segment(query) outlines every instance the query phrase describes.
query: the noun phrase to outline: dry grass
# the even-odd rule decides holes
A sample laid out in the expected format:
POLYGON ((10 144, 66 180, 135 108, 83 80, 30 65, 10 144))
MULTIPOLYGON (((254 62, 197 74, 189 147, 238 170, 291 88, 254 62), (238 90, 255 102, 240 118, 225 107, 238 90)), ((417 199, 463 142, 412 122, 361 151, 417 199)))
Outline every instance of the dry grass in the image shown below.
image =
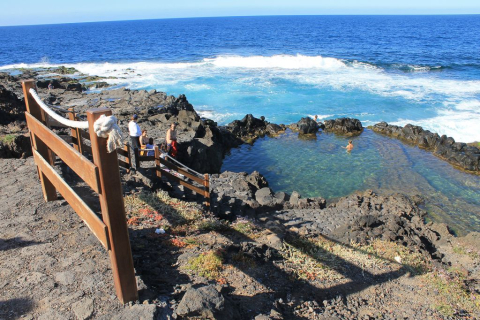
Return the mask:
POLYGON ((151 226, 167 228, 183 228, 180 226, 186 226, 192 224, 203 216, 202 208, 195 203, 186 202, 170 197, 165 191, 159 191, 155 193, 145 193, 124 196, 124 198, 128 221, 130 225, 134 225, 151 226))
POLYGON ((461 315, 467 313, 471 315, 480 315, 480 295, 476 292, 470 292, 465 283, 465 274, 457 269, 443 270, 436 270, 426 275, 423 279, 438 293, 435 297, 435 303, 432 307, 438 310, 443 316, 453 318, 461 315))
POLYGON ((417 253, 410 252, 407 248, 392 242, 388 242, 380 240, 374 240, 370 245, 361 245, 353 243, 348 246, 320 237, 312 239, 308 239, 300 237, 291 237, 285 242, 284 247, 281 253, 285 261, 285 265, 287 269, 301 279, 314 280, 336 280, 344 278, 345 269, 348 264, 353 265, 363 270, 379 270, 385 268, 396 268, 405 267, 410 272, 415 274, 423 272, 429 269, 429 265, 427 261, 424 257, 417 253), (398 259, 401 263, 395 260, 398 259))

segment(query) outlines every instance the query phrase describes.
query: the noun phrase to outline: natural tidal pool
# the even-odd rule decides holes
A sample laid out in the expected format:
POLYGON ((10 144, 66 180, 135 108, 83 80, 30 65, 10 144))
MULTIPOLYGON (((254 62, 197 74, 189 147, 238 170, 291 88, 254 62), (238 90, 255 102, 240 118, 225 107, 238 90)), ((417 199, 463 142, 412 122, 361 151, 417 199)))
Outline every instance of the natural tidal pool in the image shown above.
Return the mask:
POLYGON ((370 130, 366 129, 361 135, 353 138, 343 137, 332 134, 318 133, 314 139, 303 139, 289 130, 284 134, 276 138, 260 138, 252 145, 245 144, 232 150, 226 157, 221 171, 249 172, 258 171, 268 179, 270 188, 276 192, 281 191, 289 193, 296 190, 304 197, 321 197, 330 200, 348 195, 356 191, 371 189, 380 194, 400 193, 412 196, 421 195, 425 201, 424 206, 433 221, 447 223, 459 236, 471 231, 480 231, 480 176, 462 172, 429 152, 403 143, 397 140, 377 134, 370 130), (343 147, 347 145, 349 139, 353 140, 354 148, 350 154, 343 147))

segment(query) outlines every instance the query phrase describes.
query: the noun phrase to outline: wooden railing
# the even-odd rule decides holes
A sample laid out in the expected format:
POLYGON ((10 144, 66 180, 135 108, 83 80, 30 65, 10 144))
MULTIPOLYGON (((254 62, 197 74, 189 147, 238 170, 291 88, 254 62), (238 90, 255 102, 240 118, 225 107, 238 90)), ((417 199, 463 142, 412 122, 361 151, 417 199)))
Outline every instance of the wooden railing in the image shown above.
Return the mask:
POLYGON ((108 153, 106 147, 106 139, 97 137, 92 126, 101 115, 109 116, 113 113, 107 108, 87 110, 87 117, 90 133, 88 137, 92 146, 87 146, 81 143, 83 130, 72 128, 72 135, 77 139, 74 148, 57 135, 46 125, 47 117, 45 112, 30 93, 30 89, 35 87, 34 79, 22 82, 26 106, 25 114, 31 137, 32 150, 39 175, 45 200, 50 201, 56 200, 58 191, 90 229, 109 253, 111 262, 117 296, 122 303, 137 300, 138 294, 129 239, 122 189, 118 166, 117 152, 108 153), (55 155, 59 158, 68 166, 99 195, 102 220, 92 210, 64 180, 53 168, 55 155), (93 159, 93 163, 82 154, 88 147, 93 159))
POLYGON ((147 162, 155 161, 155 167, 152 168, 157 177, 162 177, 162 175, 195 192, 205 198, 205 204, 208 208, 210 205, 210 182, 208 174, 201 175, 194 172, 189 172, 189 169, 176 164, 163 158, 158 146, 155 146, 154 152, 154 156, 139 155, 141 150, 134 148, 135 159, 137 168, 141 168, 141 162, 147 162), (192 182, 186 180, 172 173, 167 170, 172 170, 182 175, 192 181, 192 182), (193 184, 193 182, 197 183, 200 187, 193 184))
MULTIPOLYGON (((92 155, 92 149, 89 145, 84 142, 84 140, 90 141, 90 135, 85 131, 81 129, 77 128, 71 128, 71 135, 73 147, 83 155, 92 155)), ((130 146, 126 143, 123 148, 117 148, 117 155, 122 156, 118 158, 118 166, 125 168, 129 172, 132 166, 130 151, 130 146)), ((78 120, 77 114, 75 112, 74 108, 69 108, 69 120, 78 120)))

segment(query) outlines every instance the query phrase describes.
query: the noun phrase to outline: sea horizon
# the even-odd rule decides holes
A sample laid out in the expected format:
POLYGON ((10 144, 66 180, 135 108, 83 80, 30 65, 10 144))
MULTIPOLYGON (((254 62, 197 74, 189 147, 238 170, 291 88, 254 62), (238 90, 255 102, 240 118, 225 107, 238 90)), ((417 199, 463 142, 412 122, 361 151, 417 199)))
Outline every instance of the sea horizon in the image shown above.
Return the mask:
POLYGON ((396 14, 392 13, 366 14, 349 14, 346 13, 342 14, 296 14, 292 15, 288 14, 274 14, 270 15, 266 14, 252 15, 238 15, 210 16, 175 17, 152 18, 138 19, 101 20, 90 21, 68 22, 52 23, 30 24, 8 25, 0 25, 0 28, 5 27, 18 27, 41 26, 67 25, 74 24, 104 23, 107 22, 123 22, 146 21, 169 20, 194 19, 227 18, 239 18, 262 17, 302 17, 309 16, 313 17, 334 16, 360 16, 358 17, 367 16, 421 16, 479 16, 480 13, 424 13, 396 14))

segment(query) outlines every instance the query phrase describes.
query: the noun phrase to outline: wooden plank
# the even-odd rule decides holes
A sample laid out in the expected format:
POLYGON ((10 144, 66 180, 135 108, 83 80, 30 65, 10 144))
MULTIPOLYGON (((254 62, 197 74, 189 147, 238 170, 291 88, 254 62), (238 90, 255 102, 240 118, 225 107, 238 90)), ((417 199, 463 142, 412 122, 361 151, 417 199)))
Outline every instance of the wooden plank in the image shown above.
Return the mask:
POLYGON ((153 156, 139 156, 139 162, 150 161, 155 161, 155 157, 153 156))
POLYGON ((201 195, 203 195, 205 194, 203 189, 200 188, 192 185, 180 178, 172 174, 171 173, 157 167, 157 170, 161 170, 161 174, 166 176, 166 177, 178 182, 180 184, 197 193, 201 195))
POLYGON ((109 245, 107 227, 99 218, 76 193, 48 163, 37 151, 33 151, 35 162, 43 174, 45 174, 59 192, 75 211, 107 250, 109 249, 109 245))
POLYGON ((129 157, 128 151, 127 150, 118 148, 117 151, 118 154, 125 157, 129 157))
POLYGON ((160 160, 160 154, 159 147, 157 146, 155 146, 155 164, 158 169, 155 170, 156 174, 157 177, 161 177, 161 173, 160 166, 161 165, 160 160))
POLYGON ((174 170, 180 173, 188 178, 193 180, 202 185, 204 184, 204 179, 200 178, 199 177, 192 174, 172 163, 160 157, 159 158, 160 163, 164 165, 170 169, 174 170))
POLYGON ((112 114, 111 110, 103 108, 103 109, 87 110, 87 117, 89 125, 90 139, 92 147, 92 154, 94 163, 99 167, 100 183, 101 187, 100 200, 103 220, 107 227, 109 233, 110 247, 109 251, 117 296, 122 303, 138 300, 138 294, 129 237, 120 176, 118 168, 118 156, 116 152, 107 153, 107 139, 98 137, 95 133, 93 127, 95 121, 102 115, 109 116, 112 114))
POLYGON ((127 168, 125 169, 130 169, 130 164, 124 161, 119 159, 118 162, 120 167, 127 168))
POLYGON ((210 205, 210 181, 209 176, 208 174, 204 174, 204 196, 206 200, 205 204, 208 208, 210 205))
POLYGON ((59 137, 52 131, 31 115, 26 113, 27 124, 34 135, 38 137, 75 172, 95 191, 98 193, 100 192, 98 168, 85 157, 72 147, 69 144, 59 137))
MULTIPOLYGON (((74 144, 74 148, 81 154, 83 154, 82 141, 80 130, 79 128, 71 128, 71 132, 72 140, 74 144)), ((73 108, 69 108, 68 110, 70 111, 69 115, 69 119, 73 121, 77 120, 77 118, 73 108)))
MULTIPOLYGON (((41 108, 29 92, 30 88, 36 89, 35 80, 30 80, 22 81, 22 85, 26 107, 26 111, 25 114, 31 115, 35 118, 45 123, 45 114, 41 108)), ((31 139, 32 144, 41 156, 46 159, 49 163, 53 165, 54 161, 54 155, 50 151, 44 142, 36 136, 30 131, 33 139, 31 139)), ((52 201, 57 199, 57 194, 55 189, 53 185, 43 173, 39 169, 39 174, 43 193, 45 201, 52 201)))

